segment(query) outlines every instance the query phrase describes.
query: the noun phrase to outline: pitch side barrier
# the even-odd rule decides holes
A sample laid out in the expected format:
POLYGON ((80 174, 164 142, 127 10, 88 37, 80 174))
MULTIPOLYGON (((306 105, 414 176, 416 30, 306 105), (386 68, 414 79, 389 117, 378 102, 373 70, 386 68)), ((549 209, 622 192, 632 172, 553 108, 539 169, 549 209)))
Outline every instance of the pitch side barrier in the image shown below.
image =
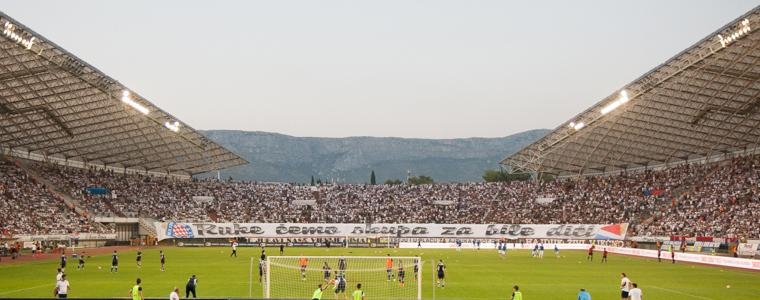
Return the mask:
MULTIPOLYGON (((746 269, 760 271, 760 260, 754 259, 707 255, 692 253, 684 253, 676 251, 675 254, 675 258, 676 262, 687 262, 727 267, 746 269)), ((657 250, 653 250, 633 248, 607 247, 608 251, 613 253, 651 258, 657 259, 657 250)), ((671 259, 671 253, 666 251, 661 251, 661 259, 671 259)), ((598 246, 596 250, 600 250, 598 246)))
MULTIPOLYGON (((434 249, 454 249, 458 248, 456 242, 430 242, 426 243, 406 242, 399 243, 399 248, 411 248, 434 249)), ((555 244, 559 250, 584 250, 588 249, 590 245, 585 241, 578 243, 572 242, 574 243, 553 243, 547 241, 543 242, 546 251, 550 251, 554 249, 555 244)), ((526 242, 524 243, 507 241, 507 250, 526 249, 532 249, 539 242, 526 242)), ((479 249, 497 249, 497 244, 490 242, 486 243, 481 243, 479 249)), ((472 243, 462 243, 459 248, 466 249, 474 249, 479 248, 477 244, 473 245, 472 243)), ((597 244, 597 248, 601 249, 601 247, 614 247, 597 244)))
MULTIPOLYGON (((684 253, 676 251, 675 256, 676 262, 686 262, 717 266, 746 269, 751 270, 760 271, 760 260, 756 259, 740 258, 692 253, 684 253)), ((628 248, 596 244, 595 251, 598 252, 606 248, 609 253, 628 255, 640 257, 656 259, 658 254, 657 250, 633 248, 628 248)), ((406 242, 399 245, 400 248, 453 249, 457 248, 456 243, 416 243, 406 242)), ((568 244, 556 243, 558 249, 571 250, 587 250, 592 244, 582 244, 574 243, 568 244)), ((535 244, 531 243, 519 244, 507 243, 508 247, 508 251, 515 249, 532 249, 535 244)), ((666 260, 671 260, 671 253, 667 251, 660 251, 661 259, 666 260)), ((555 244, 547 243, 544 244, 546 251, 552 251, 555 244)), ((490 244, 486 245, 481 245, 481 249, 497 249, 490 244)), ((461 248, 473 248, 472 244, 462 244, 461 248)))

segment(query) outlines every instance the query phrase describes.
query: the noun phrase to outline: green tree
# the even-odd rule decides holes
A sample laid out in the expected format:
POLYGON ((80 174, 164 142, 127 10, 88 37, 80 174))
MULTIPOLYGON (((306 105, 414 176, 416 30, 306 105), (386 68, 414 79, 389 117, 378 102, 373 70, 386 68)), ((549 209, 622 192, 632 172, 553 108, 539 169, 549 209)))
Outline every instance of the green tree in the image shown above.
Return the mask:
POLYGON ((389 179, 385 181, 384 184, 389 185, 395 185, 402 184, 402 181, 398 179, 389 179))
POLYGON ((410 184, 415 185, 426 184, 430 184, 434 183, 434 181, 431 177, 423 175, 419 175, 421 176, 410 177, 408 181, 409 183, 410 184))
POLYGON ((315 185, 315 180, 313 174, 311 177, 310 185, 313 186, 315 185))
POLYGON ((371 171, 370 180, 370 184, 372 185, 376 185, 376 178, 374 170, 371 171))
POLYGON ((503 169, 501 170, 486 170, 483 175, 482 177, 485 182, 502 182, 506 181, 506 171, 505 173, 503 169))

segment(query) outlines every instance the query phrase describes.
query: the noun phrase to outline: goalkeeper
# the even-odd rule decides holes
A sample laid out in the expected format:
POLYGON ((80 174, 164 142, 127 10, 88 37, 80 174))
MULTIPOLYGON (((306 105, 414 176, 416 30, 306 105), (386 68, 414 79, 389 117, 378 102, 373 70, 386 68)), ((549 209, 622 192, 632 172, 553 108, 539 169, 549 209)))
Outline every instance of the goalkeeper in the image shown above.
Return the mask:
POLYGON ((302 254, 299 260, 299 264, 302 278, 302 280, 306 280, 306 272, 308 264, 308 258, 307 258, 304 256, 302 254))

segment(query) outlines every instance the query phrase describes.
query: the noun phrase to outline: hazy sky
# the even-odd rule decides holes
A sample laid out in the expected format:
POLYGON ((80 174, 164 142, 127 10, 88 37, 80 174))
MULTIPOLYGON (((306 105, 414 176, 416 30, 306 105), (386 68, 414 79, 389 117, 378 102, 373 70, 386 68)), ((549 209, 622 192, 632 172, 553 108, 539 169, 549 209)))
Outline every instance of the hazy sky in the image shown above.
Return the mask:
POLYGON ((431 138, 496 137, 536 128, 553 128, 757 5, 758 0, 604 1, 316 1, 12 1, 0 0, 0 10, 96 67, 196 129, 231 129, 269 131, 299 136, 390 136, 431 138))

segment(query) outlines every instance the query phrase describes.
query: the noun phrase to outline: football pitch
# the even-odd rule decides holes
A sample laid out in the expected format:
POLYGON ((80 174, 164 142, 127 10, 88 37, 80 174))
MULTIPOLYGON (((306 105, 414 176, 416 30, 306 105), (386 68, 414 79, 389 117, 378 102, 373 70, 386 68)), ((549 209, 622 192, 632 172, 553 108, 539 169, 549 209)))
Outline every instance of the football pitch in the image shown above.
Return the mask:
MULTIPOLYGON (((760 294, 760 273, 733 269, 653 260, 610 254, 609 263, 600 263, 601 255, 595 255, 593 262, 587 261, 584 251, 562 251, 557 259, 552 251, 548 251, 543 259, 533 258, 527 250, 512 250, 503 258, 493 250, 440 250, 422 249, 286 248, 285 255, 334 256, 384 256, 388 253, 392 256, 422 256, 422 294, 424 299, 508 299, 513 285, 519 285, 525 299, 575 299, 580 287, 588 290, 594 299, 619 299, 620 272, 625 272, 644 292, 644 299, 757 299, 760 294), (436 288, 434 284, 434 262, 442 258, 446 266, 446 288, 436 288)), ((259 256, 260 248, 238 248, 238 258, 231 258, 229 248, 186 248, 164 247, 143 250, 143 267, 138 271, 135 261, 135 250, 120 252, 120 264, 118 273, 109 272, 111 254, 104 254, 87 258, 85 270, 76 270, 77 261, 70 258, 66 271, 71 287, 69 298, 125 298, 136 277, 142 278, 145 297, 166 299, 174 286, 178 286, 184 299, 184 286, 189 276, 194 274, 199 278, 197 291, 200 298, 249 298, 250 258, 259 256), (161 273, 158 255, 159 248, 165 251, 167 259, 166 271, 161 273)), ((55 284, 57 259, 0 265, 0 298, 50 298, 55 284)), ((258 270, 254 268, 252 297, 262 298, 262 286, 258 282, 258 270)), ((309 285, 303 299, 310 298, 313 288, 311 283, 302 283, 309 285)), ((267 255, 279 255, 279 249, 267 248, 267 255)), ((334 295, 327 289, 324 299, 334 299, 334 295)), ((314 258, 312 267, 319 268, 319 260, 314 258)), ((349 292, 356 286, 349 280, 349 292)), ((367 299, 373 299, 373 295, 367 294, 367 299)))

